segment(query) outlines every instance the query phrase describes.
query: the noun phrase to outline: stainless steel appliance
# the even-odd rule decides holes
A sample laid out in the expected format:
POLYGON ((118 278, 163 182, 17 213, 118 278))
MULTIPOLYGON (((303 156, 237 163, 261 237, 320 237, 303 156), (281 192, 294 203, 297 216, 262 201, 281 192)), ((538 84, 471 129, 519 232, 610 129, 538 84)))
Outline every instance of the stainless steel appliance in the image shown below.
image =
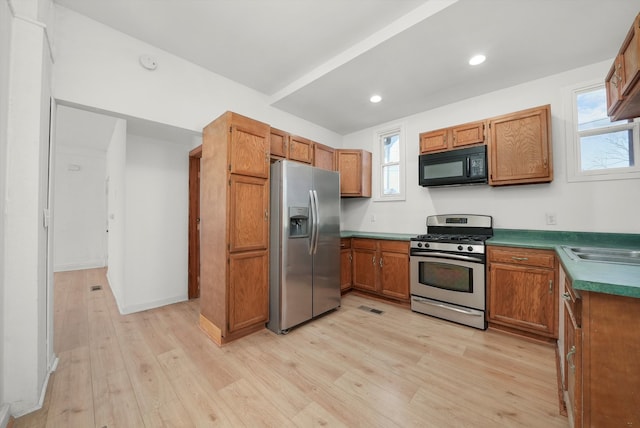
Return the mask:
POLYGON ((340 286, 340 185, 338 172, 329 171, 290 161, 282 160, 271 165, 271 201, 270 248, 270 320, 266 327, 279 334, 288 332, 291 328, 340 306, 341 299, 340 286))
POLYGON ((427 234, 411 238, 410 248, 411 282, 411 310, 481 329, 486 329, 485 308, 485 241, 493 235, 492 218, 488 216, 476 215, 437 215, 427 217, 427 234))
POLYGON ((485 145, 481 145, 468 148, 429 154, 424 154, 419 156, 419 184, 424 187, 429 187, 487 183, 487 154, 485 145))

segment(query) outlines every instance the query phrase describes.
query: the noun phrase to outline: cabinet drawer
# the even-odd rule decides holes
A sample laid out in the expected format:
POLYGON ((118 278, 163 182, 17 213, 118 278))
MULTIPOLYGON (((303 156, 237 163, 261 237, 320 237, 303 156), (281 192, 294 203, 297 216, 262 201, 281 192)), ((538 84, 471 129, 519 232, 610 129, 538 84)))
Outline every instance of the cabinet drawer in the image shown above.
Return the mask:
POLYGON ((351 238, 341 238, 340 245, 341 249, 350 249, 351 247, 351 238))
POLYGON ((542 267, 553 269, 555 265, 555 255, 552 251, 504 247, 500 248, 488 247, 488 258, 489 262, 495 262, 522 265, 542 267))
POLYGON ((563 300, 564 300, 567 307, 568 311, 574 320, 577 327, 582 327, 582 309, 581 305, 582 301, 572 288, 571 282, 569 278, 565 278, 564 288, 564 292, 562 295, 563 300))
POLYGON ((352 247, 355 248, 367 249, 372 250, 376 250, 376 242, 378 242, 374 239, 370 239, 354 238, 352 241, 352 247))
POLYGON ((380 251, 387 252, 396 252, 406 254, 408 254, 409 250, 409 243, 404 241, 396 241, 380 240, 379 243, 380 247, 380 251))

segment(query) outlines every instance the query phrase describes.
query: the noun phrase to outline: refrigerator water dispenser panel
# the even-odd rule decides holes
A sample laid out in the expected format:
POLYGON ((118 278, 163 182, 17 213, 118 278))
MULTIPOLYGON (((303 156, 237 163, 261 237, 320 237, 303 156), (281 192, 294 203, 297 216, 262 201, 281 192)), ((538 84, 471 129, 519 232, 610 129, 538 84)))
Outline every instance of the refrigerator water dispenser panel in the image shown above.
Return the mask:
POLYGON ((289 238, 304 238, 309 236, 309 207, 298 207, 291 206, 289 209, 289 238))

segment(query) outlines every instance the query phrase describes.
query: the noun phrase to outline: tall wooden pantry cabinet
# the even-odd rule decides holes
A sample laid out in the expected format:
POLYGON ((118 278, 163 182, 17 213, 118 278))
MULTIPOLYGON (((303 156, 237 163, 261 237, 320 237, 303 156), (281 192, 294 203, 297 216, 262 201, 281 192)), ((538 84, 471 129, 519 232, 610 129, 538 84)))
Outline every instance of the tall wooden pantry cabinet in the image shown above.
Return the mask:
POLYGON ((270 125, 227 111, 204 128, 203 135, 201 174, 201 244, 200 248, 201 266, 200 326, 219 346, 262 328, 268 320, 269 207, 270 125))

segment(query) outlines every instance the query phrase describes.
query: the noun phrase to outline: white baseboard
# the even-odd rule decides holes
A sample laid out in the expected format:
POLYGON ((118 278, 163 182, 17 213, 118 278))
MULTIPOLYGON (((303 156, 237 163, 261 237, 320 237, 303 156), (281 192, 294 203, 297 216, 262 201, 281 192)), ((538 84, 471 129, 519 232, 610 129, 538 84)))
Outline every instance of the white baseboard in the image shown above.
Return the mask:
POLYGON ((91 260, 83 262, 76 263, 56 264, 54 266, 54 272, 58 272, 79 270, 101 268, 106 266, 104 260, 91 260))
MULTIPOLYGON (((13 416, 17 418, 38 410, 42 408, 44 402, 47 389, 52 373, 56 370, 59 360, 57 356, 54 356, 54 359, 52 363, 44 381, 42 387, 38 404, 31 408, 21 410, 16 412, 13 416)), ((0 428, 6 428, 6 425, 0 425, 0 428)))
POLYGON ((121 315, 125 315, 151 309, 188 300, 188 296, 182 294, 181 295, 155 301, 151 302, 146 302, 139 304, 127 306, 120 308, 121 315))
POLYGON ((9 412, 10 408, 11 407, 7 404, 4 404, 0 405, 0 428, 6 428, 8 424, 9 420, 11 416, 9 412))

